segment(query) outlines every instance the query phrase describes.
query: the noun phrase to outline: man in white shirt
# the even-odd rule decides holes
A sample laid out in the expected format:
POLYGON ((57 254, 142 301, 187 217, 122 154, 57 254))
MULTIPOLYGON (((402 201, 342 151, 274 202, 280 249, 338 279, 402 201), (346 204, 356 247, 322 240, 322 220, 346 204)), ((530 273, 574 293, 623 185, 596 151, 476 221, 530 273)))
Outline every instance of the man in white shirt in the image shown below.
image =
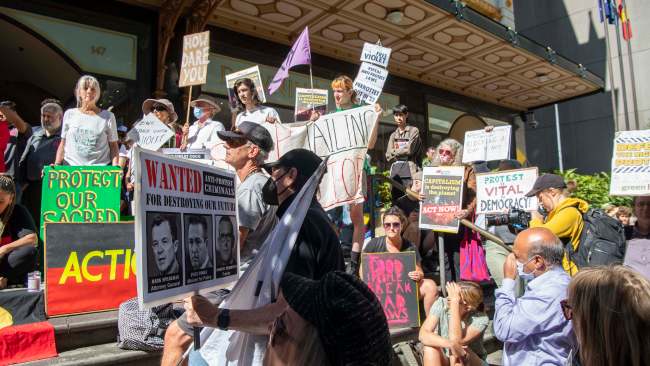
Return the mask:
POLYGON ((221 109, 215 99, 207 95, 202 95, 197 99, 193 101, 189 104, 193 107, 193 113, 197 120, 191 126, 185 125, 182 132, 187 136, 180 148, 183 150, 188 149, 210 149, 220 141, 216 132, 225 130, 224 125, 220 122, 212 119, 221 109))

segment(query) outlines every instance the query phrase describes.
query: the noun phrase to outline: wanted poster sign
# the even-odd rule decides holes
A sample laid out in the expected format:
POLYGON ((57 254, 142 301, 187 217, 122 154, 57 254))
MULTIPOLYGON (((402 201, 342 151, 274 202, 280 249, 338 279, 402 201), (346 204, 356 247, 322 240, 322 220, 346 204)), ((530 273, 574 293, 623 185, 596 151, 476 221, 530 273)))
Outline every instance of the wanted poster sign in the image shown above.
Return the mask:
POLYGON ((425 197, 420 206, 420 228, 449 233, 457 233, 459 228, 459 220, 453 216, 462 209, 463 185, 464 172, 465 168, 462 166, 441 166, 439 167, 425 167, 423 171, 423 193, 425 197))
POLYGON ((140 307, 148 307, 181 299, 191 294, 205 292, 221 288, 237 279, 238 275, 239 252, 237 229, 234 173, 185 159, 179 159, 136 147, 135 153, 136 175, 136 246, 138 270, 137 284, 140 307))
POLYGON ((482 130, 467 131, 465 134, 462 163, 469 163, 477 161, 487 161, 508 159, 510 155, 511 126, 497 126, 490 132, 482 130))
POLYGON ((210 34, 208 30, 204 32, 185 35, 183 39, 183 50, 181 67, 179 79, 179 87, 183 87, 197 85, 205 84, 207 79, 207 72, 209 61, 209 48, 210 34))
POLYGON ((612 159, 610 195, 629 195, 633 196, 650 195, 650 130, 638 130, 636 131, 621 131, 617 132, 614 142, 614 147, 612 159))
POLYGON ((536 197, 525 197, 525 194, 531 190, 538 175, 537 167, 532 168, 520 169, 493 173, 486 173, 476 174, 477 190, 477 201, 476 214, 486 214, 503 213, 508 211, 512 208, 516 208, 527 211, 533 211, 537 210, 538 203, 536 197))

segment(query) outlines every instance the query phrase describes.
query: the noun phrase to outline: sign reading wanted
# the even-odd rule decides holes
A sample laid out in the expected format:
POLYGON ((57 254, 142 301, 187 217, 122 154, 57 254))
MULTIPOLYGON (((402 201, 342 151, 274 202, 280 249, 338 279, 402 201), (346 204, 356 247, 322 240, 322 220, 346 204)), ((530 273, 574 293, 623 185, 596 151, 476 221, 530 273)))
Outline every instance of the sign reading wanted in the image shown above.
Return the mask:
POLYGON ((438 167, 425 167, 423 171, 423 193, 425 197, 421 204, 419 228, 451 233, 457 233, 459 228, 459 220, 455 218, 455 214, 462 209, 463 187, 464 172, 465 168, 462 166, 442 166, 438 167))
POLYGON ((357 96, 360 102, 364 102, 368 104, 372 104, 376 103, 383 89, 383 87, 388 75, 388 71, 383 68, 367 62, 363 62, 360 68, 357 76, 354 81, 353 88, 357 93, 357 96))
POLYGON ((508 159, 510 155, 511 125, 495 127, 490 133, 482 130, 467 131, 465 134, 462 163, 468 163, 478 161, 487 161, 508 159))
POLYGON ((185 35, 183 39, 183 50, 181 67, 179 81, 179 87, 206 84, 207 72, 209 61, 209 48, 210 34, 208 30, 204 32, 185 35))
POLYGON ((136 123, 133 127, 127 134, 129 138, 143 148, 151 150, 157 150, 171 138, 176 134, 152 113, 148 113, 143 119, 136 123))
POLYGON ((137 267, 138 273, 137 280, 138 296, 141 307, 148 307, 181 299, 191 294, 210 291, 224 287, 237 279, 239 265, 238 227, 236 218, 235 183, 234 173, 185 159, 179 159, 136 147, 134 160, 136 165, 136 180, 140 188, 135 195, 136 213, 136 251, 138 255, 137 267))
POLYGON ((531 190, 538 175, 537 167, 532 168, 520 169, 493 173, 486 173, 476 174, 477 190, 477 201, 476 214, 485 214, 502 213, 506 212, 511 208, 516 208, 527 211, 536 211, 538 203, 536 197, 525 197, 525 194, 531 190))
POLYGON ((621 131, 617 132, 614 142, 614 147, 612 159, 610 195, 630 195, 634 196, 645 195, 650 195, 650 130, 639 130, 637 131, 621 131))

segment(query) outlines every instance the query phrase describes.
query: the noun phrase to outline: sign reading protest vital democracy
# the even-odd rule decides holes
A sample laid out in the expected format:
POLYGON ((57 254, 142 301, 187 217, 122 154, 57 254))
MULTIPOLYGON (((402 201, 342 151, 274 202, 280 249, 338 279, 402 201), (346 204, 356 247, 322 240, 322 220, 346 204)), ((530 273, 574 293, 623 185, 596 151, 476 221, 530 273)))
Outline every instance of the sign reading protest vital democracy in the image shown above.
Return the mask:
POLYGON ((148 113, 144 118, 136 123, 131 130, 127 134, 126 136, 143 148, 151 150, 157 150, 175 134, 174 132, 161 121, 152 113, 148 113))
POLYGON ((135 276, 136 256, 134 250, 134 227, 132 222, 122 222, 118 223, 48 223, 45 227, 45 247, 46 283, 45 290, 47 316, 58 316, 117 309, 120 303, 136 295, 136 281, 135 276))
POLYGON ((650 195, 650 130, 640 130, 636 131, 617 131, 614 141, 611 174, 610 195, 630 195, 634 196, 643 195, 650 195))
POLYGON ((424 199, 421 203, 419 228, 423 229, 428 229, 436 231, 452 233, 457 233, 459 228, 459 220, 453 216, 462 208, 464 166, 441 166, 439 167, 425 167, 423 171, 423 179, 422 183, 423 189, 424 199))
POLYGON ((414 252, 403 252, 401 253, 363 253, 361 259, 362 263, 362 279, 376 295, 383 307, 387 320, 389 328, 420 327, 420 322, 417 283, 408 277, 408 273, 416 269, 416 257, 414 252))
POLYGON ((468 131, 465 133, 462 163, 468 163, 478 161, 487 161, 508 159, 510 155, 511 125, 494 127, 492 131, 488 132, 481 130, 468 131))
POLYGON ((136 214, 136 226, 137 276, 138 299, 141 307, 148 307, 181 299, 191 294, 212 291, 226 286, 237 279, 239 266, 238 224, 236 219, 235 184, 235 173, 185 159, 179 159, 136 147, 134 161, 136 165, 136 181, 140 188, 135 194, 136 214))
POLYGON ((207 77, 207 73, 209 61, 209 49, 210 31, 185 35, 183 39, 183 50, 181 67, 179 79, 179 87, 183 87, 197 85, 205 84, 207 77))
MULTIPOLYGON (((101 166, 58 166, 52 167, 46 166, 44 170, 42 190, 41 213, 41 221, 43 225, 50 222, 119 222, 120 194, 122 179, 122 172, 119 167, 101 166)), ((41 227, 41 237, 43 237, 43 227, 41 227)))
POLYGON ((531 190, 538 175, 537 167, 532 168, 520 169, 493 173, 486 173, 476 174, 477 190, 477 201, 476 214, 485 214, 502 213, 506 212, 511 208, 516 208, 527 211, 533 211, 537 210, 538 203, 536 197, 525 197, 525 194, 531 190))

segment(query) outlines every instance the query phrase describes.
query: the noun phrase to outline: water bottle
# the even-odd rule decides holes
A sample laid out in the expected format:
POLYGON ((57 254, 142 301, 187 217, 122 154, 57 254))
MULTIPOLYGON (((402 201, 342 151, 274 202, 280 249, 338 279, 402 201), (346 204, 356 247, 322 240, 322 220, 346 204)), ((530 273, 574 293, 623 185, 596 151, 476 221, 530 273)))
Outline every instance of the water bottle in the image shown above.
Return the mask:
POLYGON ((28 273, 28 292, 36 292, 40 291, 40 272, 36 271, 37 272, 32 272, 28 273))

